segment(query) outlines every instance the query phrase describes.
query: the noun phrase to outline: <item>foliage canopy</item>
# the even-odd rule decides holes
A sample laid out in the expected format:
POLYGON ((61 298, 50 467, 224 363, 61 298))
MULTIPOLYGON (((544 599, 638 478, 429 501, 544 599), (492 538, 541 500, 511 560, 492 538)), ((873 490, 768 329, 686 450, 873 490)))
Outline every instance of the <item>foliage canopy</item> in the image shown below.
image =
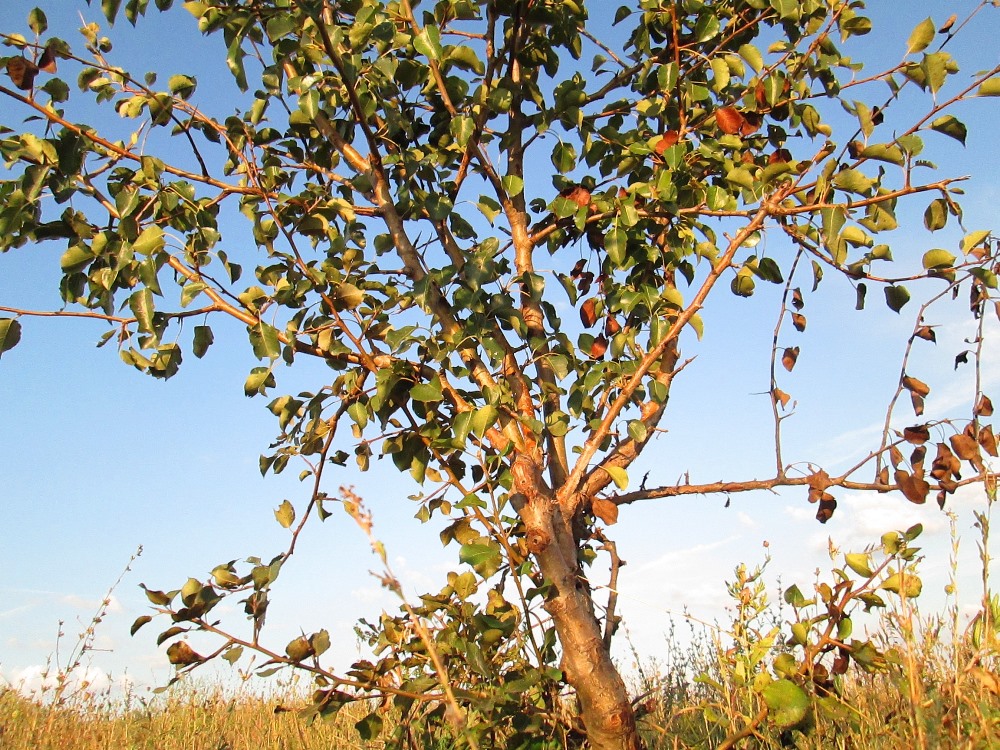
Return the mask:
MULTIPOLYGON (((186 353, 207 356, 218 316, 238 319, 259 362, 244 382, 247 396, 266 396, 281 433, 260 469, 278 473, 300 458, 313 487, 304 509, 284 502, 275 517, 293 533, 289 549, 272 560, 224 564, 172 592, 146 591, 171 624, 158 638, 180 672, 218 656, 236 663, 247 648, 317 675, 316 713, 325 714, 362 695, 378 695, 416 717, 453 720, 461 742, 560 747, 585 734, 593 747, 638 747, 635 710, 609 653, 617 622, 614 596, 599 608, 585 574, 600 553, 610 556, 613 586, 619 560, 607 530, 630 502, 668 497, 801 486, 823 522, 834 513, 836 488, 899 491, 918 504, 989 476, 984 454, 997 456, 990 398, 976 388, 962 417, 922 414, 929 386, 903 368, 881 438, 843 475, 783 461, 781 427, 792 406, 779 380, 796 365, 809 296, 829 273, 848 278, 862 307, 870 287, 895 312, 921 307, 905 350, 935 339, 929 305, 965 294, 978 338, 971 356, 978 368, 985 315, 997 288, 996 240, 987 230, 966 232, 959 248, 895 258, 888 241, 903 200, 923 200, 928 231, 961 219, 959 177, 939 177, 924 153, 939 137, 966 140, 967 127, 952 111, 965 99, 1000 95, 999 68, 964 77, 945 46, 966 20, 924 21, 910 33, 900 64, 871 75, 842 50, 872 29, 859 0, 645 0, 590 12, 581 0, 393 0, 215 0, 182 3, 204 34, 217 37, 242 96, 227 117, 211 117, 195 74, 135 75, 116 66, 111 45, 96 23, 83 26, 83 49, 48 35, 44 11, 31 11, 27 35, 8 32, 1 149, 8 170, 0 185, 0 250, 61 241, 62 301, 109 325, 101 342, 114 344, 124 362, 159 379, 176 375, 186 353), (306 521, 326 518, 338 502, 370 533, 371 519, 353 491, 331 496, 323 473, 354 460, 364 470, 381 455, 423 486, 420 518, 443 517, 442 541, 457 543, 463 567, 442 590, 365 629, 381 657, 337 676, 320 665, 330 637, 322 630, 274 651, 261 641, 271 587, 306 521), (760 282, 783 289, 771 365, 775 466, 773 477, 647 487, 628 471, 666 423, 671 386, 687 365, 680 351, 707 333, 699 313, 722 295, 751 296, 760 282), (310 392, 280 395, 280 367, 313 357, 329 365, 329 379, 310 392), (251 632, 239 636, 210 619, 211 609, 228 596, 241 597, 251 632), (76 123, 73 107, 88 99, 131 127, 123 139, 106 122, 76 123), (226 211, 247 217, 255 248, 232 247, 219 231, 226 211), (222 646, 207 658, 176 637, 196 629, 220 635, 222 646), (909 122, 896 116, 901 91, 925 92, 924 112, 909 122), (563 685, 571 686, 580 714, 566 719, 563 685), (919 424, 893 411, 908 393, 919 424)), ((798 717, 811 683, 795 664, 761 689, 763 704, 778 717, 798 717)), ((172 0, 102 0, 108 22, 171 10, 172 0)), ((6 307, 0 326, 0 354, 18 344, 25 310, 6 307)), ((840 651, 840 657, 871 668, 870 643, 840 651)), ((382 727, 375 711, 358 728, 369 738, 382 727)), ((424 741, 402 729, 397 744, 424 741)), ((385 585, 399 589, 386 564, 385 585)))

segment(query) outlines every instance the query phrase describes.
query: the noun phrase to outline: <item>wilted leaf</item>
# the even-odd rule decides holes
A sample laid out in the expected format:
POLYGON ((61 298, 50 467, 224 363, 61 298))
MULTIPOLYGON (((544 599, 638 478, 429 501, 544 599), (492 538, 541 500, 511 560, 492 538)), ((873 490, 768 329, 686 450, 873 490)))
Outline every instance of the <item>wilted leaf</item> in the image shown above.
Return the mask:
POLYGON ((178 641, 167 648, 167 656, 170 663, 179 667, 188 666, 200 663, 204 661, 204 657, 198 654, 184 641, 178 641))
POLYGON ((978 437, 978 441, 983 450, 987 452, 991 456, 998 457, 998 446, 997 439, 990 425, 985 425, 980 430, 978 437))
POLYGON ((982 394, 976 404, 974 410, 975 417, 988 417, 992 416, 994 412, 992 402, 990 398, 984 394, 982 394))
POLYGON ((905 471, 901 470, 896 470, 895 475, 895 482, 908 500, 916 504, 922 504, 926 502, 927 496, 930 490, 930 486, 923 478, 912 475, 905 471))
POLYGON ((152 620, 152 617, 148 615, 142 615, 136 619, 131 627, 130 631, 130 635, 134 636, 137 631, 144 625, 152 620))
POLYGON ((931 472, 931 476, 938 480, 946 480, 953 476, 960 478, 961 462, 953 453, 946 443, 940 442, 937 445, 937 454, 932 465, 931 472))
POLYGON ((825 493, 824 494, 824 498, 820 500, 816 515, 816 519, 821 523, 825 524, 832 516, 837 506, 837 501, 831 496, 825 493))
POLYGON ((594 359, 599 359, 603 357, 608 347, 608 342, 604 335, 599 335, 593 342, 590 349, 590 356, 594 359))
POLYGON ((596 323, 597 317, 596 309, 597 301, 597 297, 592 297, 586 300, 585 300, 580 309, 580 317, 583 324, 587 328, 591 327, 596 323))
POLYGON ((310 640, 303 635, 296 638, 289 642, 285 648, 285 652, 289 659, 295 662, 299 662, 312 656, 315 652, 310 640))
POLYGON ((921 445, 930 439, 929 431, 927 425, 916 425, 904 428, 903 433, 903 439, 912 444, 917 445, 921 445))
POLYGON ((807 322, 806 318, 803 314, 797 313, 792 313, 792 319, 793 325, 797 331, 801 332, 805 330, 807 322))
POLYGON ((722 132, 731 135, 740 133, 745 123, 745 119, 741 113, 735 108, 731 106, 719 108, 716 113, 716 121, 719 128, 722 132))
POLYGON ((936 343, 936 335, 933 329, 933 327, 924 325, 920 327, 915 331, 914 336, 921 339, 931 341, 932 343, 936 343))
POLYGON ((774 400, 777 405, 779 402, 783 409, 787 408, 787 405, 790 399, 790 395, 777 388, 773 388, 772 395, 774 400))
POLYGON ((962 460, 978 465, 981 460, 980 458, 978 441, 967 433, 955 434, 949 438, 954 453, 962 460))
POLYGON ((903 387, 911 392, 925 398, 929 393, 930 389, 927 385, 918 379, 908 376, 904 376, 902 380, 903 387))
POLYGON ((784 350, 781 361, 783 366, 787 371, 791 372, 795 366, 801 348, 797 347, 788 347, 784 350))
POLYGON ((618 505, 612 501, 604 498, 596 497, 592 501, 592 510, 595 516, 602 520, 606 524, 610 526, 617 522, 619 510, 618 505))

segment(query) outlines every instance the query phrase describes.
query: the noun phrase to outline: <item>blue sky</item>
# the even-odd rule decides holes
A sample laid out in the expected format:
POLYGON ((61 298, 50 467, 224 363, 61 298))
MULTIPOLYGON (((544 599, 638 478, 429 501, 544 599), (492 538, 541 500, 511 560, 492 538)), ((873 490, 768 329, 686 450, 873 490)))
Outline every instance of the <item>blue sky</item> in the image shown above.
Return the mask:
MULTIPOLYGON (((127 628, 148 607, 138 582, 165 589, 179 586, 188 576, 203 577, 217 564, 254 555, 268 559, 286 546, 288 532, 276 524, 271 511, 285 498, 302 504, 309 490, 295 480, 296 470, 262 480, 256 461, 278 429, 263 399, 247 400, 241 385, 254 361, 241 326, 216 326, 216 344, 203 361, 188 357, 178 376, 166 382, 154 381, 121 364, 112 348, 94 348, 102 328, 86 320, 24 319, 23 341, 0 361, 0 530, 0 676, 10 682, 35 673, 55 651, 57 623, 65 621, 64 654, 139 544, 144 551, 114 595, 110 614, 100 626, 92 667, 148 685, 164 683, 171 672, 151 627, 130 639, 127 628)), ((948 519, 931 504, 920 509, 896 495, 864 497, 839 492, 840 508, 827 526, 818 526, 802 491, 732 497, 729 509, 719 497, 655 501, 624 509, 613 534, 628 565, 620 580, 622 614, 640 654, 656 657, 669 616, 687 610, 704 621, 724 617, 725 580, 738 562, 759 563, 769 542, 771 579, 808 586, 818 565, 824 569, 828 537, 848 552, 875 540, 882 532, 924 522, 929 604, 940 602, 947 571, 948 519)), ((698 357, 675 383, 667 433, 651 446, 634 475, 650 470, 652 482, 669 483, 688 471, 694 482, 770 475, 768 355, 777 308, 777 289, 761 292, 750 300, 730 298, 705 312, 706 340, 684 351, 698 357)), ((855 312, 851 287, 831 275, 807 301, 808 329, 792 342, 803 346, 799 365, 779 385, 800 402, 795 416, 785 422, 788 460, 813 460, 833 471, 876 435, 897 380, 901 349, 912 326, 915 304, 898 316, 883 307, 874 288, 867 311, 855 312)), ((331 659, 343 666, 357 654, 352 623, 397 605, 366 572, 377 564, 352 521, 339 515, 306 530, 300 550, 283 573, 267 623, 278 648, 299 632, 327 627, 335 639, 331 659)), ((328 486, 353 484, 374 512, 376 529, 409 593, 438 590, 447 570, 459 568, 456 549, 440 549, 436 528, 413 520, 412 486, 389 465, 376 464, 367 476, 345 469, 328 486)), ((966 149, 944 136, 927 136, 928 154, 945 175, 970 174, 964 206, 968 230, 995 227, 998 199, 997 101, 970 102, 955 112, 971 128, 966 149)), ((153 12, 134 32, 125 22, 106 32, 115 42, 113 61, 136 72, 158 69, 163 77, 222 59, 221 39, 200 40, 190 16, 179 8, 163 19, 153 12)), ((0 304, 38 310, 56 308, 60 248, 54 243, 0 255, 0 304)), ((938 23, 975 2, 899 3, 871 2, 877 32, 858 43, 855 54, 876 69, 902 59, 909 30, 930 13, 938 23)), ((937 348, 919 356, 920 377, 935 385, 927 411, 961 405, 972 369, 951 376, 951 359, 970 332, 960 305, 942 317, 937 348)), ((990 9, 951 47, 965 74, 997 64, 998 9, 990 9)), ((895 257, 918 259, 930 247, 955 248, 962 234, 954 226, 928 237, 920 223, 925 201, 917 199, 905 215, 911 221, 890 237, 895 257)), ((971 490, 953 498, 965 554, 963 604, 974 605, 976 568, 971 511, 982 495, 971 490)), ((103 24, 99 11, 78 0, 43 1, 53 33, 81 48, 78 14, 103 24)), ((301 361, 280 376, 279 390, 292 393, 325 382, 326 368, 301 361)), ((26 32, 25 15, 37 3, 7 0, 0 7, 0 30, 26 32)), ((225 76, 204 76, 198 103, 220 106, 232 89, 225 76)), ((998 356, 988 350, 984 389, 997 400, 998 356)), ((232 623, 244 616, 230 607, 232 623)), ((241 216, 230 227, 238 237, 241 216)))

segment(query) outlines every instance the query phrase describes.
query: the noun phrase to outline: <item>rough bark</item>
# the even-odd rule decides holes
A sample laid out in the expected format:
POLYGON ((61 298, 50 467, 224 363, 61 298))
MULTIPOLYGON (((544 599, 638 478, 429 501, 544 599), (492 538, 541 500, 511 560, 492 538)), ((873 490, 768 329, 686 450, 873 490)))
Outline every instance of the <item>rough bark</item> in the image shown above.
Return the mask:
POLYGON ((513 470, 516 505, 526 526, 528 547, 538 563, 540 571, 552 588, 544 607, 552 618, 562 647, 561 668, 568 683, 575 689, 580 707, 580 714, 591 747, 597 750, 639 750, 642 746, 637 730, 635 715, 625 684, 613 661, 595 613, 589 585, 581 573, 577 555, 578 545, 573 532, 572 516, 567 517, 543 479, 540 467, 528 457, 520 457, 514 462, 513 470))

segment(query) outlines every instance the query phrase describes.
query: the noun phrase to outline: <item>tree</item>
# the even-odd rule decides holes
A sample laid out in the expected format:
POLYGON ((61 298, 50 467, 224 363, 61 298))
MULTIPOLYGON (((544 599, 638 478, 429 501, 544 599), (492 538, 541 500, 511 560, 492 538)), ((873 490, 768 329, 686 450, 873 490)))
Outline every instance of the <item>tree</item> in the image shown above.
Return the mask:
MULTIPOLYGON (((606 552, 614 577, 620 560, 608 531, 628 504, 661 498, 801 486, 823 522, 834 513, 836 490, 899 491, 916 504, 990 477, 984 454, 997 455, 990 398, 976 387, 963 416, 922 414, 929 387, 906 369, 910 348, 934 342, 931 306, 963 294, 973 315, 973 367, 982 354, 984 317, 997 285, 996 239, 987 231, 966 232, 958 250, 893 251, 882 241, 908 200, 923 201, 928 231, 962 219, 960 177, 938 177, 922 151, 942 137, 965 141, 967 128, 952 111, 965 99, 1000 95, 1000 67, 961 79, 946 46, 967 19, 920 23, 909 36, 902 61, 871 75, 839 49, 872 28, 859 0, 720 0, 712 3, 645 0, 618 8, 608 40, 595 37, 583 0, 395 0, 214 0, 182 4, 206 35, 222 35, 227 66, 246 95, 226 118, 207 115, 195 76, 140 77, 115 67, 109 43, 95 24, 84 26, 85 52, 48 36, 44 11, 29 14, 30 35, 7 34, 3 153, 10 172, 0 183, 0 248, 7 251, 45 241, 63 242, 60 315, 84 315, 108 324, 101 344, 114 343, 124 362, 156 378, 173 377, 186 349, 203 358, 215 341, 211 321, 224 316, 243 323, 259 361, 243 385, 247 396, 267 396, 281 432, 260 470, 278 473, 300 458, 313 488, 303 513, 285 502, 276 517, 293 532, 289 549, 272 560, 220 564, 209 581, 190 580, 176 591, 146 590, 157 611, 172 620, 159 643, 193 630, 217 634, 222 645, 207 658, 176 639, 166 653, 181 673, 219 655, 234 663, 246 648, 316 675, 315 713, 327 714, 362 696, 379 695, 411 715, 454 720, 457 741, 536 747, 574 742, 580 732, 594 748, 639 748, 634 706, 609 651, 617 624, 614 596, 602 607, 586 577, 592 562, 606 552), (464 568, 439 592, 363 628, 382 657, 337 676, 319 663, 330 637, 324 631, 295 639, 280 653, 261 642, 269 591, 306 521, 326 518, 337 501, 370 533, 370 518, 353 490, 330 496, 324 470, 353 460, 366 470, 373 456, 385 456, 422 486, 421 519, 442 518, 442 540, 457 543, 464 568), (773 477, 647 487, 628 471, 669 420, 669 392, 704 332, 699 312, 724 295, 752 296, 758 280, 783 288, 771 367, 775 462, 773 477), (779 387, 781 369, 793 369, 800 348, 784 345, 825 273, 848 279, 862 307, 871 286, 893 311, 920 306, 881 440, 862 449, 852 470, 833 476, 816 464, 785 462, 781 430, 792 398, 779 387), (281 369, 305 358, 325 361, 334 381, 307 393, 275 396, 281 369), (108 123, 77 124, 73 107, 88 97, 132 124, 133 137, 121 140, 108 123), (252 633, 241 637, 208 617, 219 600, 241 596, 252 633), (226 210, 246 216, 256 248, 239 251, 218 230, 226 210), (916 89, 927 95, 922 115, 901 122, 899 100, 916 89), (559 717, 570 685, 582 724, 559 717), (919 424, 894 408, 907 392, 919 424), (581 322, 560 320, 557 306, 568 304, 581 322), (937 444, 931 468, 925 469, 928 441, 937 444), (71 69, 80 92, 58 76, 71 69)), ((138 25, 149 0, 102 0, 105 16, 138 25)), ((17 345, 26 310, 8 308, 0 324, 0 353, 17 345)), ((375 711, 359 727, 369 737, 382 725, 375 711)), ((420 742, 401 724, 397 743, 420 742)))

